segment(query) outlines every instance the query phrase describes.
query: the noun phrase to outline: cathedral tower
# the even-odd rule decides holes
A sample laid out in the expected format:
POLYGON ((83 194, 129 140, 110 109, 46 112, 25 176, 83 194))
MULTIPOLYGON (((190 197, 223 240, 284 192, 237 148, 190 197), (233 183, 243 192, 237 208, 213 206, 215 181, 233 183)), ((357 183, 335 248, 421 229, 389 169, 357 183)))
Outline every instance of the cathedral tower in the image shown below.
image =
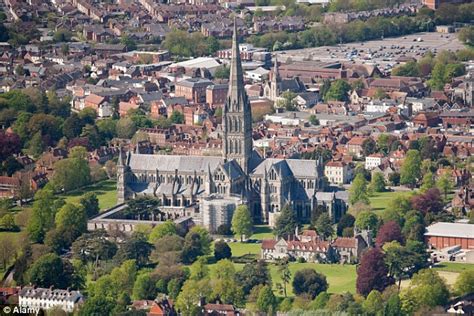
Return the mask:
POLYGON ((245 174, 249 173, 249 161, 252 150, 252 123, 250 102, 244 88, 243 73, 237 35, 237 28, 235 20, 234 22, 234 31, 232 43, 232 58, 230 68, 230 74, 228 95, 223 110, 223 132, 224 136, 223 143, 223 156, 226 161, 234 159, 238 162, 245 174))

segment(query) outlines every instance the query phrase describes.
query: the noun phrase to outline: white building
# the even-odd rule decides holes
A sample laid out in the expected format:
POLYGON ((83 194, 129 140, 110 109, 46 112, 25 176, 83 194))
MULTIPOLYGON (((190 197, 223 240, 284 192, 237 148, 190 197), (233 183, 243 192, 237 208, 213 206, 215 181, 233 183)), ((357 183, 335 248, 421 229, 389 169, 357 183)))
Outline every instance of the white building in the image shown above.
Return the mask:
POLYGON ((19 306, 24 307, 28 307, 34 309, 38 308, 45 310, 57 307, 68 313, 72 313, 78 304, 83 301, 83 295, 78 291, 73 291, 57 289, 37 288, 28 286, 21 289, 19 293, 19 306))
POLYGON ((245 72, 245 77, 255 82, 261 82, 269 77, 268 76, 268 75, 270 71, 262 67, 259 67, 253 70, 249 70, 245 72))
POLYGON ((339 185, 341 184, 345 184, 349 183, 352 177, 349 167, 346 163, 339 161, 329 161, 325 166, 325 175, 330 183, 339 185))
POLYGON ((371 170, 381 165, 383 161, 383 157, 384 158, 382 154, 376 153, 377 154, 372 154, 366 157, 365 164, 365 169, 370 170, 371 170))

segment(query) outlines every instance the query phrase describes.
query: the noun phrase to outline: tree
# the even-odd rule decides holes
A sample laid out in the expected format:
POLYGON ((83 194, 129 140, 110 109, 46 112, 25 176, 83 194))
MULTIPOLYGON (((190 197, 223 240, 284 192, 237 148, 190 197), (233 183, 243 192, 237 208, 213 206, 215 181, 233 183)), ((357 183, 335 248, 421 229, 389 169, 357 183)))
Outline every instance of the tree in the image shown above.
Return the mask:
POLYGON ((330 298, 330 296, 326 291, 319 293, 310 305, 310 309, 312 310, 316 310, 325 309, 326 307, 326 305, 330 298))
POLYGON ((174 110, 171 115, 170 117, 170 121, 174 124, 183 124, 184 122, 184 114, 176 110, 174 110))
POLYGON ((200 308, 198 304, 202 299, 204 299, 210 295, 211 290, 209 282, 209 279, 198 280, 194 280, 190 279, 185 282, 177 298, 176 303, 177 308, 183 315, 187 315, 191 316, 195 315, 199 315, 200 308))
POLYGON ((224 65, 220 65, 222 66, 217 67, 214 73, 214 78, 219 79, 228 79, 230 75, 230 68, 224 65))
POLYGON ((277 305, 277 300, 272 290, 269 286, 264 286, 260 289, 257 301, 257 307, 259 311, 266 313, 273 314, 277 305))
POLYGON ((44 145, 42 136, 40 132, 38 132, 34 134, 34 135, 28 142, 28 144, 27 153, 35 158, 37 158, 42 154, 44 149, 44 145))
POLYGON ((313 269, 308 268, 300 270, 296 272, 292 283, 293 287, 293 292, 297 295, 307 294, 313 299, 320 293, 326 291, 328 287, 328 284, 324 275, 317 272, 313 269))
POLYGON ((136 279, 133 288, 133 292, 132 296, 134 300, 151 300, 155 299, 157 294, 157 290, 155 284, 155 280, 151 277, 150 273, 145 272, 139 274, 136 279))
POLYGON ((232 253, 231 249, 228 244, 224 241, 222 240, 218 240, 214 245, 214 256, 217 262, 218 261, 224 259, 228 259, 232 257, 232 253))
POLYGON ((249 263, 245 264, 242 270, 236 273, 236 281, 242 288, 245 295, 247 295, 250 293, 251 289, 258 285, 271 285, 271 277, 266 263, 262 261, 258 261, 257 264, 253 263, 249 263))
POLYGON ((87 160, 82 158, 73 158, 74 156, 72 154, 71 158, 68 158, 57 161, 54 165, 54 172, 52 180, 55 186, 64 190, 68 191, 82 187, 90 183, 91 179, 90 174, 90 168, 87 160))
POLYGON ((66 270, 66 266, 60 257, 55 254, 45 254, 37 259, 30 267, 27 273, 29 281, 33 284, 39 287, 49 288, 51 286, 64 289, 68 287, 69 285, 71 274, 66 270))
POLYGON ((79 259, 83 262, 89 262, 93 263, 94 273, 94 278, 96 278, 97 267, 101 261, 110 259, 114 256, 117 251, 117 245, 107 239, 108 235, 103 231, 95 231, 90 233, 86 233, 80 236, 77 240, 73 242, 72 246, 72 250, 74 258, 79 259))
POLYGON ((351 87, 345 80, 339 79, 332 83, 328 91, 327 92, 323 97, 326 102, 331 100, 340 101, 344 101, 348 100, 348 93, 351 89, 351 87))
POLYGON ((253 226, 251 215, 249 210, 246 205, 239 205, 235 211, 232 218, 232 229, 234 233, 240 235, 241 241, 243 241, 243 236, 249 237, 251 235, 253 226))
POLYGON ((0 230, 5 231, 18 231, 19 229, 15 222, 15 218, 13 214, 5 214, 0 220, 0 230))
POLYGON ((359 266, 357 270, 357 276, 356 287, 359 294, 366 296, 373 290, 383 291, 392 281, 388 276, 388 269, 384 261, 383 253, 377 248, 373 248, 368 250, 362 255, 359 266))
POLYGON ((424 269, 415 274, 412 279, 409 287, 406 291, 402 292, 402 304, 406 312, 411 313, 423 307, 433 307, 446 304, 449 298, 449 291, 445 282, 438 274, 435 270, 429 269, 424 269), (410 306, 407 309, 406 306, 410 306))
POLYGON ((108 298, 102 297, 92 297, 87 299, 84 304, 79 311, 79 316, 102 315, 111 315, 112 311, 116 305, 114 301, 108 298))
POLYGON ((127 51, 132 51, 136 49, 137 47, 137 46, 134 39, 127 35, 123 35, 121 38, 121 44, 125 45, 127 49, 127 51))
POLYGON ((388 179, 392 186, 398 186, 400 183, 400 174, 398 172, 394 172, 389 174, 388 179))
POLYGON ((210 253, 210 239, 209 235, 201 231, 196 230, 197 225, 190 231, 186 234, 183 249, 182 256, 183 262, 188 264, 193 262, 200 256, 205 255, 210 253))
POLYGON ((84 208, 86 212, 88 218, 90 218, 98 214, 100 209, 99 206, 99 201, 96 194, 93 192, 88 192, 83 196, 82 196, 79 202, 84 208))
POLYGON ((363 155, 366 157, 376 152, 377 148, 377 145, 375 141, 370 137, 366 139, 365 139, 362 144, 363 155))
POLYGON ((472 46, 474 46, 474 27, 472 26, 468 27, 466 27, 462 28, 458 34, 458 39, 467 45, 472 46))
POLYGON ((122 118, 117 122, 116 127, 116 131, 117 137, 121 138, 130 139, 135 133, 137 129, 137 128, 134 122, 131 118, 127 117, 123 118, 122 118))
POLYGON ((74 113, 64 121, 62 129, 63 134, 69 139, 71 139, 79 136, 85 124, 78 114, 74 113))
POLYGON ((390 296, 385 305, 384 311, 384 315, 387 316, 397 316, 402 314, 401 311, 401 304, 400 299, 398 293, 395 293, 390 296))
POLYGON ((421 212, 425 215, 430 214, 436 214, 442 211, 443 207, 443 204, 440 192, 437 188, 433 188, 428 190, 423 194, 417 195, 412 198, 411 201, 413 208, 421 212))
POLYGON ((376 290, 372 290, 369 294, 366 299, 363 303, 362 306, 365 312, 369 315, 379 315, 382 310, 383 310, 384 306, 382 296, 380 292, 376 290))
POLYGON ((461 272, 458 276, 454 285, 454 288, 456 292, 456 294, 462 296, 462 295, 466 295, 472 293, 474 293, 474 270, 466 270, 461 272))
POLYGON ((337 234, 338 236, 342 236, 344 229, 349 228, 353 229, 355 222, 355 217, 348 213, 347 213, 343 215, 337 224, 337 234))
POLYGON ((426 173, 425 173, 422 180, 422 184, 420 188, 421 193, 422 192, 426 192, 429 189, 433 188, 435 185, 434 177, 432 172, 428 172, 426 173))
POLYGON ((378 218, 376 214, 374 212, 370 211, 363 211, 357 215, 355 223, 355 226, 360 229, 367 229, 372 231, 376 231, 375 230, 378 225, 378 218))
POLYGON ((211 299, 217 299, 221 301, 226 304, 234 303, 232 304, 240 305, 244 303, 244 295, 242 290, 239 286, 235 281, 236 270, 234 264, 228 259, 218 261, 214 271, 214 275, 211 281, 212 289, 211 299))
POLYGON ((296 218, 295 213, 287 203, 283 208, 276 220, 274 231, 277 236, 283 238, 287 238, 291 235, 294 234, 296 229, 299 225, 296 218))
POLYGON ((114 258, 116 260, 119 262, 123 262, 127 260, 135 260, 137 266, 142 267, 146 265, 149 261, 149 257, 153 248, 152 244, 148 243, 142 235, 134 234, 121 245, 114 258))
POLYGON ((421 175, 421 158, 420 153, 416 150, 412 149, 407 152, 406 157, 402 165, 400 175, 400 183, 404 185, 408 185, 409 187, 413 188, 416 184, 421 175))
POLYGON ((440 177, 436 183, 436 187, 444 194, 444 199, 447 200, 447 195, 452 191, 454 186, 450 176, 449 173, 446 172, 440 177))
POLYGON ((55 223, 57 228, 64 231, 68 232, 69 241, 70 243, 87 230, 87 215, 83 207, 75 205, 76 204, 67 203, 59 209, 55 217, 55 223))
POLYGON ((60 206, 55 200, 52 190, 42 189, 37 191, 34 197, 32 215, 27 227, 28 234, 32 242, 42 242, 48 230, 53 227, 54 223, 54 219, 56 212, 60 206))
POLYGON ((154 227, 151 232, 149 237, 149 241, 152 243, 156 243, 159 239, 165 237, 163 236, 175 235, 177 234, 177 230, 176 226, 173 221, 169 220, 168 220, 163 223, 154 227))
POLYGON ((334 230, 332 225, 332 221, 328 214, 329 213, 322 213, 318 218, 315 224, 315 227, 318 234, 320 236, 325 240, 329 239, 334 233, 334 230))
POLYGON ((3 235, 1 236, 0 237, 0 261, 2 262, 3 270, 7 270, 7 265, 16 253, 15 248, 15 240, 9 235, 3 235))
POLYGON ((287 284, 290 282, 291 278, 291 271, 289 270, 289 266, 288 261, 285 260, 279 264, 278 269, 279 274, 281 279, 283 282, 283 292, 285 299, 287 296, 287 284))
POLYGON ((367 204, 369 204, 369 200, 367 194, 367 181, 363 174, 359 172, 353 181, 349 190, 349 200, 352 205, 356 203, 357 202, 363 202, 367 204))
POLYGON ((317 117, 315 116, 317 115, 310 115, 308 119, 308 120, 312 125, 317 126, 320 124, 320 123, 317 117))
POLYGON ((371 181, 369 185, 369 191, 374 192, 383 192, 386 190, 385 185, 385 180, 383 175, 381 172, 377 172, 373 174, 371 181))
POLYGON ((396 241, 403 245, 404 241, 404 240, 399 224, 393 221, 390 221, 385 223, 379 228, 378 234, 377 232, 376 244, 378 247, 382 247, 386 242, 389 242, 396 241))

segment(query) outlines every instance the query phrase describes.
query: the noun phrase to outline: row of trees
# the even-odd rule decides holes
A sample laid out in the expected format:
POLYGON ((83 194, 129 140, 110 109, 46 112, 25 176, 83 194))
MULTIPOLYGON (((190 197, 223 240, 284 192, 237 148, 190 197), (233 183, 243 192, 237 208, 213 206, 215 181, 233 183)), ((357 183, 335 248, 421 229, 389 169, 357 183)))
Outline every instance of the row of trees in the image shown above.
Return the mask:
POLYGON ((393 69, 392 74, 396 76, 411 76, 429 78, 428 83, 433 90, 442 90, 445 84, 451 82, 452 78, 460 76, 465 73, 465 69, 462 63, 464 61, 472 59, 474 56, 474 52, 468 48, 464 50, 461 50, 455 53, 447 51, 440 52, 436 57, 431 53, 427 53, 423 58, 418 61, 413 61, 393 69))

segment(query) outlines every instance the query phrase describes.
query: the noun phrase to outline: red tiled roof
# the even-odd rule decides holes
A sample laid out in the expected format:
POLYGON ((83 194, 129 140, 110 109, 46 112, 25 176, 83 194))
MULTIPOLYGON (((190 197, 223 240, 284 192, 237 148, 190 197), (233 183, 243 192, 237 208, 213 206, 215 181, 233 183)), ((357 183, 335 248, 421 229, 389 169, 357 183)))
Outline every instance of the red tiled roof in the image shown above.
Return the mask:
POLYGON ((235 311, 235 307, 233 305, 227 304, 206 304, 204 307, 205 310, 220 311, 224 311, 228 312, 235 311))
POLYGON ((261 248, 264 249, 274 249, 277 242, 275 239, 265 239, 262 241, 262 245, 261 248))
POLYGON ((347 237, 339 237, 334 241, 333 246, 337 248, 355 248, 356 243, 356 239, 355 238, 347 237))

